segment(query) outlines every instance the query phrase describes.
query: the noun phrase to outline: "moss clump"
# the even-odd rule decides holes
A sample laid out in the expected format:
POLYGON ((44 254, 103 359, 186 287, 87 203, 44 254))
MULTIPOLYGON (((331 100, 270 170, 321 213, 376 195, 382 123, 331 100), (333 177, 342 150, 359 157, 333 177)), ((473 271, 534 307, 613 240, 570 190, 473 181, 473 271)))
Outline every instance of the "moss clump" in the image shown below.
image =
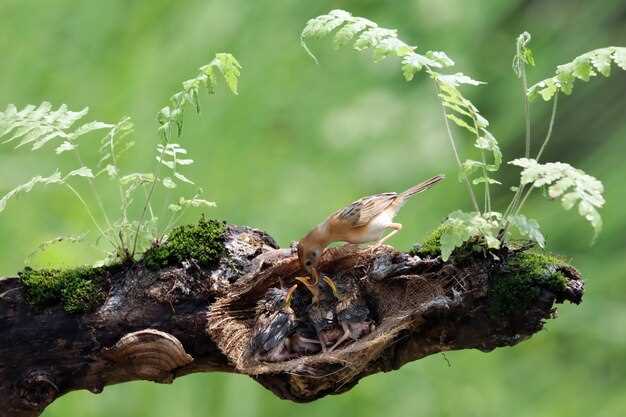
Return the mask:
POLYGON ((214 266, 225 252, 225 248, 223 239, 226 228, 226 223, 214 220, 208 220, 203 216, 197 225, 185 225, 175 228, 165 242, 152 247, 144 253, 143 260, 147 268, 154 270, 168 266, 178 264, 186 260, 194 259, 201 267, 209 267, 214 266))
POLYGON ((445 226, 441 225, 433 231, 426 237, 421 245, 417 245, 408 253, 413 256, 417 255, 426 256, 436 257, 441 255, 441 246, 440 241, 441 237, 445 230, 445 226))
POLYGON ((533 251, 519 253, 509 258, 504 269, 490 277, 488 296, 490 313, 494 316, 508 316, 520 311, 524 311, 538 300, 542 290, 549 290, 556 293, 562 292, 566 287, 568 281, 559 268, 567 264, 561 259, 546 253, 533 251))
POLYGON ((67 270, 47 269, 35 270, 28 267, 18 274, 20 281, 24 287, 26 299, 28 302, 41 309, 62 303, 64 310, 69 313, 81 313, 88 312, 102 303, 106 297, 105 281, 102 276, 107 272, 100 268, 81 267, 67 270))
MULTIPOLYGON (((421 245, 418 244, 408 253, 413 256, 421 256, 436 257, 441 255, 441 245, 440 240, 445 231, 448 226, 442 224, 434 230, 426 237, 421 245)), ((473 238, 454 250, 451 256, 451 261, 457 263, 469 258, 477 254, 484 254, 487 249, 485 244, 481 239, 473 238)))

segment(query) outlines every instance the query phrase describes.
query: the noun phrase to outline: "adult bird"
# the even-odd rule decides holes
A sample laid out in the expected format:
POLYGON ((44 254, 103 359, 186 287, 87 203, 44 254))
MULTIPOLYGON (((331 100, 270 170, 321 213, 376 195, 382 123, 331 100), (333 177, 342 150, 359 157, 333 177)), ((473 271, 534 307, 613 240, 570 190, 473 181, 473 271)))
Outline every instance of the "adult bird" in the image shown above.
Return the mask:
POLYGON ((256 312, 256 319, 251 340, 251 350, 254 354, 256 359, 274 362, 286 360, 292 356, 289 350, 289 341, 298 326, 296 316, 291 306, 293 294, 297 287, 297 283, 288 289, 278 288, 270 288, 262 299, 257 303, 256 312))
POLYGON ((314 279, 315 284, 319 284, 318 264, 324 248, 333 242, 340 241, 356 244, 377 241, 376 246, 380 245, 402 229, 402 225, 393 221, 396 215, 409 198, 430 188, 445 178, 443 175, 437 175, 400 193, 390 192, 364 197, 333 213, 323 222, 315 227, 303 238, 298 242, 297 249, 299 259, 302 266, 314 279), (384 232, 389 229, 393 230, 383 238, 384 232))

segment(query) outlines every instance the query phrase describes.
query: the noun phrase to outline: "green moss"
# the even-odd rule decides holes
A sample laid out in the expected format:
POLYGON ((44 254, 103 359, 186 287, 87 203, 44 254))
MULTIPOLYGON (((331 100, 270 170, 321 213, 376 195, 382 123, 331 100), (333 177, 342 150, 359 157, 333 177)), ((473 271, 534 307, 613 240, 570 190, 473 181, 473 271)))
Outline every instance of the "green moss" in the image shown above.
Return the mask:
POLYGON ((563 291, 568 282, 566 277, 560 272, 559 267, 567 265, 563 260, 553 255, 542 252, 530 251, 520 253, 508 259, 506 267, 500 272, 493 274, 490 278, 488 295, 490 313, 494 316, 508 316, 524 310, 536 302, 543 288, 557 293, 563 291))
POLYGON ((18 274, 25 291, 26 300, 30 303, 41 309, 61 303, 67 313, 81 313, 88 312, 102 303, 106 299, 105 281, 103 276, 107 272, 100 268, 79 267, 79 268, 65 270, 51 269, 35 270, 31 268, 26 268, 18 274))
MULTIPOLYGON (((408 253, 413 256, 417 255, 420 256, 436 257, 441 255, 441 245, 440 240, 447 227, 446 225, 440 225, 427 236, 421 245, 417 245, 408 253)), ((454 263, 460 262, 477 254, 483 254, 486 250, 485 243, 476 239, 471 239, 460 247, 454 250, 451 257, 454 263)))
POLYGON ((413 256, 418 255, 435 257, 441 255, 441 250, 440 239, 445 229, 444 225, 441 225, 433 231, 426 237, 421 245, 417 245, 408 253, 413 256))
POLYGON ((196 225, 185 225, 175 228, 164 243, 154 246, 145 252, 143 259, 147 268, 154 270, 168 266, 178 264, 186 260, 194 259, 201 267, 210 267, 216 264, 225 251, 223 237, 226 229, 225 222, 213 220, 208 220, 203 216, 196 225))

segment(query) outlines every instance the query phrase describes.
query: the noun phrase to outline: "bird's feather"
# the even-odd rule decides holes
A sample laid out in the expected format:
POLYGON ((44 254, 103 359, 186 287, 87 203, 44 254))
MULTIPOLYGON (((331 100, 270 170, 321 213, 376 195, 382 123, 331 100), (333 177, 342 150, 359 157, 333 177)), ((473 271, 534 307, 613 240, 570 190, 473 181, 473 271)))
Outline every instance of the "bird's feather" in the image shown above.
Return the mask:
POLYGON ((392 192, 367 196, 355 201, 348 206, 335 212, 330 218, 345 222, 354 227, 358 227, 366 225, 374 218, 394 203, 398 197, 398 193, 392 192))

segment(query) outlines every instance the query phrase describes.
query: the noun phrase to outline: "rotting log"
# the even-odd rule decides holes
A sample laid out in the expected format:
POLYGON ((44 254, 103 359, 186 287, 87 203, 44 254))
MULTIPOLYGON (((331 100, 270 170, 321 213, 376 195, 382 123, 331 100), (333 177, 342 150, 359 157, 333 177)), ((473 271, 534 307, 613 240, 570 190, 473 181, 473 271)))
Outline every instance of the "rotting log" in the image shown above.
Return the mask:
POLYGON ((98 394, 107 385, 136 380, 170 383, 176 378, 190 373, 218 371, 247 374, 281 398, 303 403, 347 391, 368 375, 398 369, 404 364, 438 352, 462 349, 492 350, 498 347, 515 345, 542 329, 545 320, 554 317, 555 304, 566 300, 578 304, 583 295, 583 281, 575 269, 560 263, 542 265, 547 274, 558 274, 562 286, 546 285, 545 281, 526 281, 514 291, 505 294, 507 304, 522 294, 519 289, 532 292, 517 308, 494 312, 497 283, 521 274, 506 260, 515 253, 506 251, 447 262, 438 257, 413 255, 399 252, 388 246, 369 248, 347 246, 326 250, 321 263, 321 272, 333 277, 349 274, 359 283, 375 316, 376 328, 370 335, 333 352, 306 356, 279 363, 257 362, 247 349, 254 320, 253 306, 269 287, 289 284, 302 272, 293 250, 279 248, 270 236, 261 231, 245 227, 228 226, 223 237, 225 252, 217 265, 209 269, 200 267, 194 260, 152 271, 141 262, 125 264, 107 277, 107 293, 103 303, 88 313, 70 314, 59 305, 39 309, 27 301, 22 284, 17 277, 0 280, 0 398, 3 403, 0 416, 22 417, 39 415, 55 399, 70 391, 84 389, 98 394))

